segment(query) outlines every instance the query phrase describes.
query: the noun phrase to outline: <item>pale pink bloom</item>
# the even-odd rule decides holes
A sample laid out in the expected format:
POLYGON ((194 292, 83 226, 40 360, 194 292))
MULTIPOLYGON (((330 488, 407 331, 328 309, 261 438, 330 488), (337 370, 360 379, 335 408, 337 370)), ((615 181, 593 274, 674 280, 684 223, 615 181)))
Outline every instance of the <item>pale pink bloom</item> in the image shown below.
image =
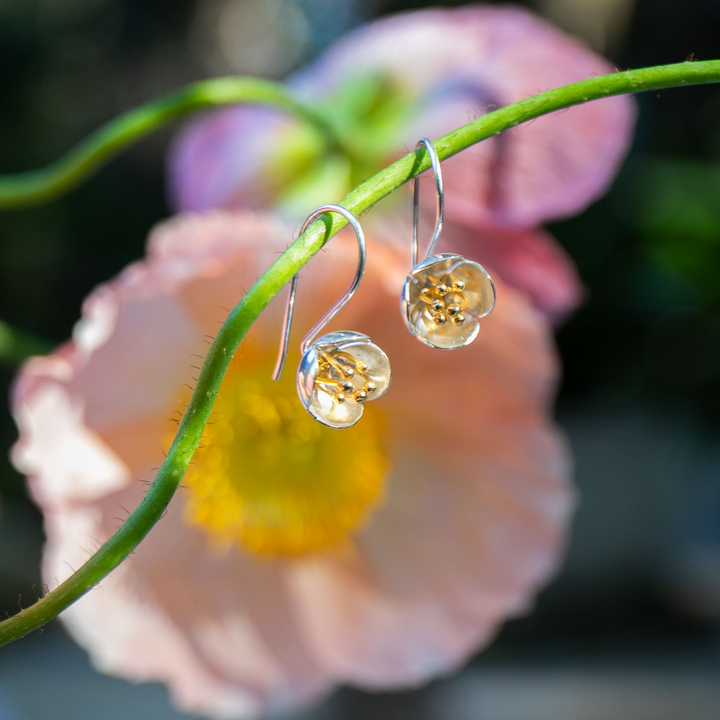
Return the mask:
MULTIPOLYGON (((338 124, 350 145, 367 142, 366 130, 373 124, 372 144, 360 151, 364 167, 352 174, 352 163, 345 170, 312 132, 294 120, 267 109, 239 108, 225 110, 191 123, 176 144, 170 163, 171 197, 176 208, 198 210, 221 207, 277 208, 300 217, 322 202, 338 201, 356 182, 411 149, 421 136, 437 137, 490 110, 566 84, 615 71, 611 65, 582 44, 521 7, 477 5, 453 10, 425 10, 382 18, 343 37, 316 62, 289 80, 293 89, 321 112, 328 107, 332 119, 341 107, 356 125, 338 124), (383 77, 386 86, 363 105, 356 92, 353 101, 362 109, 352 112, 341 96, 362 78, 383 77), (391 123, 361 116, 376 101, 387 115, 393 99, 407 110, 391 123), (300 180, 312 173, 322 196, 315 197, 300 180)), ((574 215, 606 192, 628 150, 635 118, 635 103, 628 97, 616 97, 578 106, 540 118, 476 145, 443 163, 449 225, 440 249, 453 252, 458 239, 453 231, 477 240, 468 251, 469 258, 488 264, 491 257, 501 278, 525 292, 554 319, 560 319, 581 302, 584 292, 572 264, 547 233, 535 232, 540 223, 574 215)), ((402 196, 387 209, 409 215, 409 198, 402 196)), ((429 180, 424 208, 434 208, 429 180)))
MULTIPOLYGON (((491 640, 504 620, 529 611, 534 593, 554 574, 562 554, 573 501, 566 448, 549 415, 559 366, 547 321, 519 293, 499 282, 497 309, 484 321, 477 341, 451 354, 424 347, 405 331, 397 305, 407 259, 389 244, 369 239, 369 269, 357 295, 328 328, 365 331, 391 358, 395 377, 387 394, 366 406, 361 422, 349 430, 324 429, 302 410, 293 385, 297 351, 279 385, 269 380, 281 328, 282 295, 259 318, 234 358, 207 430, 209 447, 199 451, 167 513, 128 561, 62 615, 68 628, 101 670, 137 681, 164 681, 181 709, 220 718, 256 717, 315 700, 341 682, 374 689, 410 686, 452 671, 491 640)), ((90 295, 71 341, 52 355, 30 361, 19 375, 12 400, 20 434, 12 459, 28 477, 33 496, 44 513, 47 538, 42 574, 51 587, 69 576, 139 502, 170 440, 197 360, 228 311, 291 239, 292 230, 266 214, 216 212, 206 216, 184 215, 158 227, 149 239, 148 257, 90 295)), ((337 238, 302 271, 292 347, 345 288, 357 262, 354 237, 337 238)))

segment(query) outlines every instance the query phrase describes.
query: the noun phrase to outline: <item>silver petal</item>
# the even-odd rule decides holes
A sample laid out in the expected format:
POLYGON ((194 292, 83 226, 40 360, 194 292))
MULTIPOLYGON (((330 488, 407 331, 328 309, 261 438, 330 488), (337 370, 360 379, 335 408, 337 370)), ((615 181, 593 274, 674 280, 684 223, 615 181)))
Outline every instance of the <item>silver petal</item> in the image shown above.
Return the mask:
POLYGON ((408 328, 420 341, 434 348, 447 349, 455 349, 466 346, 477 337, 479 330, 479 319, 490 313, 494 307, 496 297, 494 285, 490 276, 482 266, 459 255, 453 254, 439 254, 426 259, 416 265, 406 279, 401 297, 401 306, 403 317, 408 328), (467 306, 461 311, 466 321, 461 325, 457 325, 450 320, 439 326, 433 319, 429 304, 420 298, 421 289, 432 286, 431 276, 437 279, 444 277, 450 275, 464 283, 464 295, 467 300, 467 306))
MULTIPOLYGON (((363 412, 363 403, 354 401, 352 392, 348 393, 345 402, 338 402, 319 378, 321 353, 326 353, 332 356, 343 353, 365 364, 364 375, 375 384, 375 390, 368 396, 366 402, 380 397, 388 389, 392 376, 390 363, 384 352, 365 335, 356 332, 342 331, 327 334, 317 339, 306 352, 302 359, 298 370, 297 385, 300 398, 304 406, 313 417, 323 424, 335 428, 348 428, 359 420, 363 412)), ((354 383, 356 389, 360 389, 364 382, 358 383, 356 379, 354 383)), ((357 374, 356 377, 362 379, 362 374, 357 374)))

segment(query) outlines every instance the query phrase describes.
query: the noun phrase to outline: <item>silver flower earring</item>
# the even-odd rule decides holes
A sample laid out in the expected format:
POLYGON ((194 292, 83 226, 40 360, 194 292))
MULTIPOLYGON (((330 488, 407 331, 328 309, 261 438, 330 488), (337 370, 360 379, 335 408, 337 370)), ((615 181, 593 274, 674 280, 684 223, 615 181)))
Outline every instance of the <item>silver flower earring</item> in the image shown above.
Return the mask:
POLYGON ((479 319, 489 314, 494 307, 496 297, 494 285, 490 276, 482 266, 457 254, 434 254, 442 231, 444 219, 444 191, 440 162, 432 142, 425 137, 418 142, 417 148, 424 144, 430 158, 437 191, 437 217, 435 230, 424 259, 418 264, 419 187, 419 177, 413 178, 413 211, 412 268, 405 281, 401 297, 401 308, 404 320, 410 332, 422 342, 434 348, 455 349, 466 346, 477 337, 479 330, 479 319))
MULTIPOLYGON (((297 388, 300 399, 307 411, 322 424, 335 428, 347 428, 355 424, 362 416, 364 402, 379 398, 388 389, 391 379, 391 365, 385 353, 364 334, 351 331, 332 332, 315 339, 320 332, 353 296, 363 277, 366 260, 366 246, 363 230, 354 215, 341 206, 329 204, 320 207, 310 214, 301 230, 302 234, 312 221, 325 213, 336 212, 344 216, 353 228, 358 241, 359 257, 355 278, 346 292, 307 334, 300 345, 302 357, 297 374, 297 388)), ((298 274, 291 281, 277 362, 272 378, 279 381, 285 363, 296 294, 298 274)))

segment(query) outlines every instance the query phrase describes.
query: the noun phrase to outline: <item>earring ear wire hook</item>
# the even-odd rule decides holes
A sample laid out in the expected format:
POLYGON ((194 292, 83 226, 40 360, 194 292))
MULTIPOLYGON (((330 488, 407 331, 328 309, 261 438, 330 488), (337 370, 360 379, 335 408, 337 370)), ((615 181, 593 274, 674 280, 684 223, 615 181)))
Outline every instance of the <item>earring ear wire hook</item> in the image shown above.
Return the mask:
MULTIPOLYGON (((307 347, 318 334, 347 303, 353 296, 363 277, 366 263, 366 243, 363 231, 356 217, 350 212, 341 206, 333 204, 327 204, 318 208, 310 214, 302 226, 300 233, 301 235, 315 219, 324 214, 334 212, 343 215, 354 229, 357 238, 359 255, 356 273, 352 283, 343 295, 316 324, 303 339, 300 347, 302 355, 306 352, 307 347)), ((289 339, 295 303, 298 275, 292 277, 283 325, 277 361, 272 376, 273 380, 279 380, 283 371, 287 355, 289 339)))
MULTIPOLYGON (((416 150, 424 145, 430 158, 432 170, 434 174, 437 194, 437 216, 435 230, 425 255, 426 259, 434 254, 443 228, 444 218, 444 188, 440 160, 432 143, 428 138, 424 137, 417 143, 416 150)), ((412 256, 412 267, 417 266, 418 246, 419 202, 420 179, 418 175, 412 179, 413 192, 413 228, 411 252, 412 256)))

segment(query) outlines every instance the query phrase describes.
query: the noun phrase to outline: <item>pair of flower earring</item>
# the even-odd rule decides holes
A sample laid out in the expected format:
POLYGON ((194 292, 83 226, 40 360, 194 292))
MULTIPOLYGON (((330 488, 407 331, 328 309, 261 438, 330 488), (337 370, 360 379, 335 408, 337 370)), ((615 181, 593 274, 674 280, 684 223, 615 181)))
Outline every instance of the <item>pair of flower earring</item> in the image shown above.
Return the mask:
MULTIPOLYGON (((335 212, 343 215, 354 229, 358 242, 359 256, 356 274, 348 290, 306 335, 300 346, 302 358, 297 373, 298 394, 306 410, 319 422, 332 428, 348 428, 362 417, 364 403, 379 397, 387 391, 393 376, 388 356, 364 334, 351 331, 339 331, 317 337, 320 332, 353 296, 363 277, 366 261, 366 239, 357 218, 342 206, 325 205, 313 211, 302 226, 301 234, 313 220, 326 213, 335 212)), ((433 254, 442 232, 444 213, 444 191, 439 159, 432 143, 423 137, 417 147, 424 145, 430 158, 436 184, 438 203, 436 227, 424 259, 418 264, 419 182, 413 179, 413 213, 412 268, 405 281, 401 297, 403 317, 410 332, 422 342, 434 348, 455 349, 467 345, 477 337, 480 319, 490 313, 495 303, 495 290, 490 276, 480 265, 457 254, 433 254)), ((286 310, 279 353, 272 379, 279 380, 285 365, 298 279, 296 274, 292 279, 286 310)))

